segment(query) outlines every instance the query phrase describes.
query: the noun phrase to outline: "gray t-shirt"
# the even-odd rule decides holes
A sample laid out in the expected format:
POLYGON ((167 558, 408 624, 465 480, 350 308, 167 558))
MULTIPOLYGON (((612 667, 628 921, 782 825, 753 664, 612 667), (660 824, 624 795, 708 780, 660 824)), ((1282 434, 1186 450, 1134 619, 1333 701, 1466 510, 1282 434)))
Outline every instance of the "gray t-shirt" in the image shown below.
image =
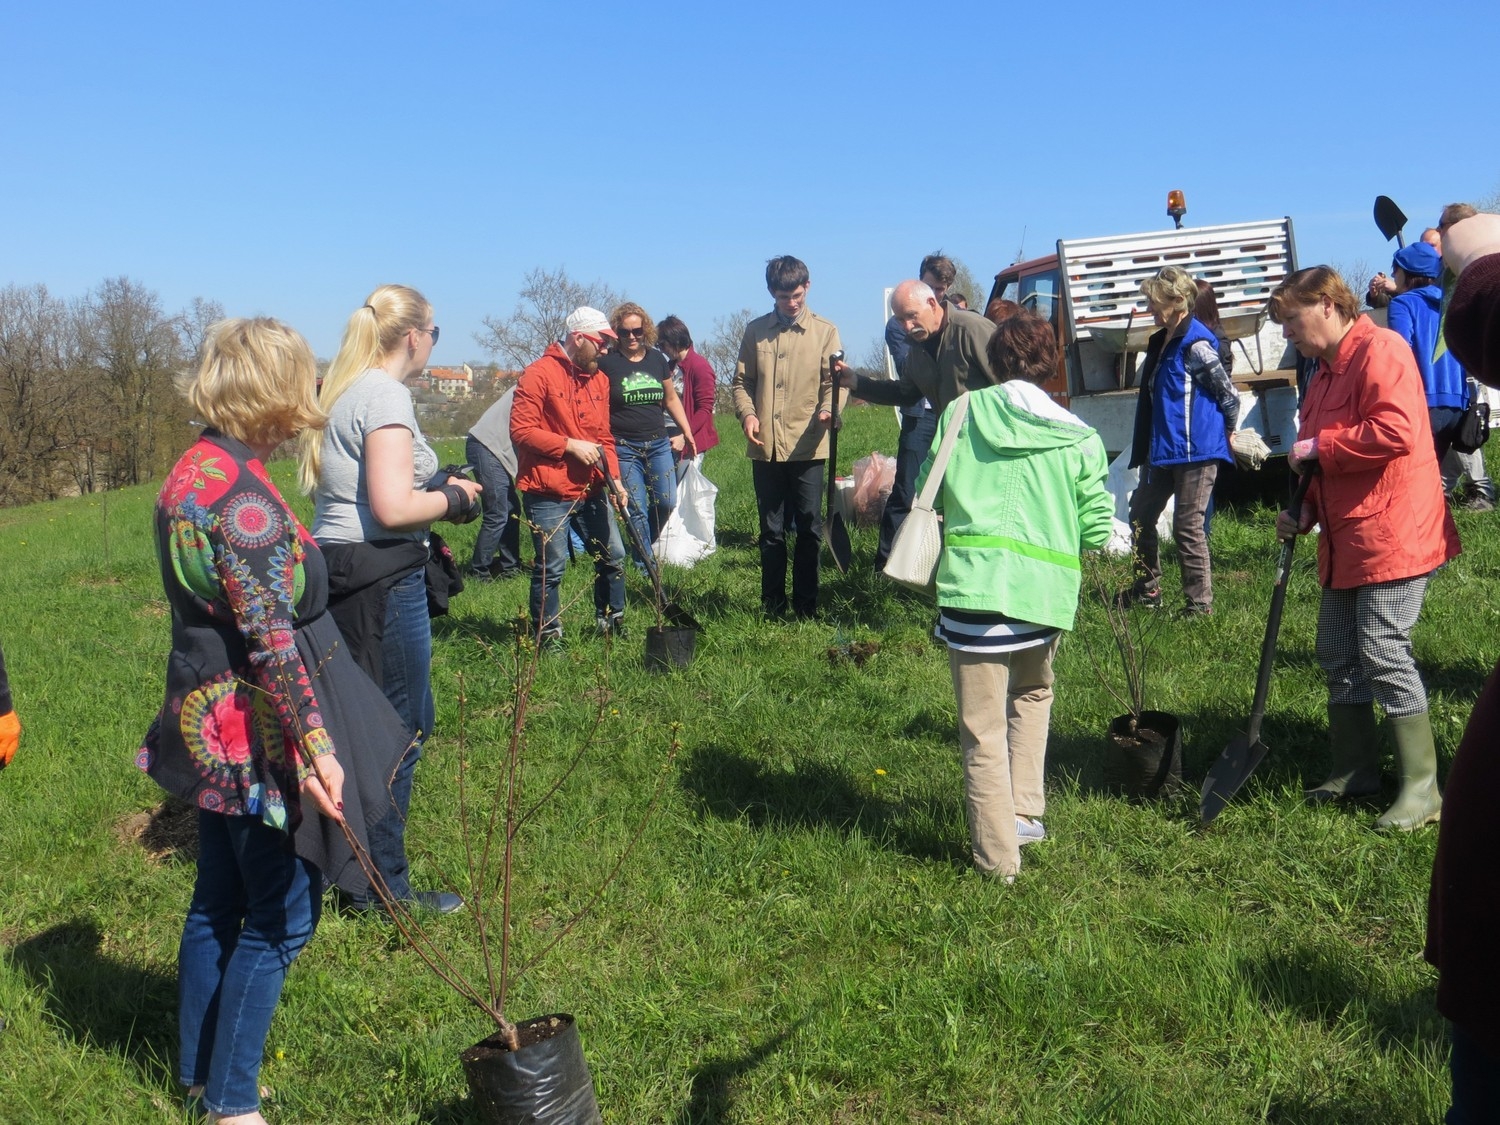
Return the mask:
POLYGON ((425 528, 394 532, 379 524, 370 508, 365 470, 364 443, 367 434, 383 427, 398 424, 413 433, 414 488, 423 488, 438 471, 438 458, 421 434, 409 390, 382 369, 373 368, 361 374, 337 400, 323 432, 321 470, 314 494, 315 514, 312 532, 317 541, 332 543, 364 542, 381 539, 426 539, 425 528))
POLYGON ((501 463, 513 479, 518 475, 518 464, 510 432, 510 419, 516 388, 511 386, 495 403, 491 405, 470 430, 468 435, 487 448, 501 463))

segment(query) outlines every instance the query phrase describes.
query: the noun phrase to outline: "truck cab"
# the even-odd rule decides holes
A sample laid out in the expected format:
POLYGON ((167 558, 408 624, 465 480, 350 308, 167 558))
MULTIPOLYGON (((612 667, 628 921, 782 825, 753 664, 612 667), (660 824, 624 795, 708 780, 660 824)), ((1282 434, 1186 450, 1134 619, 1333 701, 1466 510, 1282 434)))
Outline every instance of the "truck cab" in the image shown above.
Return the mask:
POLYGON ((1296 268, 1291 219, 1284 219, 1057 242, 1057 253, 1013 264, 997 274, 989 297, 1009 299, 1049 321, 1058 335, 1060 367, 1043 388, 1099 432, 1112 456, 1130 445, 1139 383, 1138 360, 1155 328, 1140 287, 1140 282, 1168 264, 1178 266, 1214 287, 1222 325, 1235 359, 1232 378, 1241 395, 1240 428, 1258 431, 1274 454, 1285 454, 1296 435, 1296 356, 1267 314, 1270 292, 1296 268))

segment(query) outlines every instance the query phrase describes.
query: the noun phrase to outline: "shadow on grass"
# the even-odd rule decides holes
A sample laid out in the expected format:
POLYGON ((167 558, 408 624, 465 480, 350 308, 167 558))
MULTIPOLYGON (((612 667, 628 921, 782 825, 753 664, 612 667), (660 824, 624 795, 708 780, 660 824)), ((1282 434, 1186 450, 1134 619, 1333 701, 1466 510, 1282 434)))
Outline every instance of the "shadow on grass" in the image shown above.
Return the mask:
POLYGON ((833 828, 846 836, 857 833, 916 859, 955 863, 967 859, 962 843, 965 832, 952 833, 948 826, 965 822, 958 794, 948 798, 924 796, 913 799, 888 800, 862 788, 848 774, 820 762, 799 763, 790 770, 780 769, 731 748, 712 744, 700 747, 682 767, 681 786, 697 798, 706 812, 725 820, 747 819, 754 828, 787 829, 833 828))
MULTIPOLYGON (((1306 788, 1318 783, 1326 774, 1329 762, 1326 722, 1269 715, 1262 727, 1261 738, 1270 751, 1241 790, 1245 794, 1257 787, 1306 788)), ((1182 767, 1183 784, 1179 796, 1163 805, 1169 817, 1197 823, 1199 812, 1198 796, 1207 773, 1233 739, 1248 723, 1250 703, 1247 699, 1244 711, 1217 709, 1179 716, 1183 732, 1182 767)), ((1087 798, 1113 797, 1106 783, 1106 757, 1115 751, 1106 733, 1108 722, 1101 722, 1097 734, 1077 727, 1061 733, 1055 729, 1049 734, 1047 768, 1048 779, 1064 779, 1087 798)))
POLYGON ((782 1047, 807 1022, 805 1018, 739 1057, 721 1058, 703 1063, 693 1073, 690 1099, 675 1118, 675 1125, 715 1125, 728 1120, 732 1102, 734 1081, 755 1068, 782 1047))
POLYGON ((433 1107, 420 1119, 427 1125, 483 1125, 484 1121, 472 1099, 466 1096, 445 1101, 433 1107))
POLYGON ((169 1061, 176 1053, 177 984, 174 976, 118 962, 101 953, 102 933, 93 919, 79 918, 53 926, 13 947, 10 960, 45 997, 46 1008, 69 1037, 79 1045, 105 1050, 131 1062, 152 1085, 174 1085, 169 1061))
MULTIPOLYGON (((1435 988, 1427 987, 1405 996, 1392 996, 1359 972, 1346 951, 1302 946, 1261 959, 1242 962, 1238 970, 1264 1007, 1288 1013, 1299 1020, 1343 1033, 1338 1038, 1399 1058, 1423 1055, 1423 1047, 1441 1047, 1446 1035, 1444 1022, 1435 1009, 1435 988)), ((1287 1091, 1270 1100, 1265 1122, 1339 1125, 1408 1119, 1412 1107, 1383 1086, 1366 1083, 1353 1093, 1339 1076, 1330 1073, 1326 1086, 1287 1091)))
POLYGON ((1476 658, 1458 663, 1435 663, 1429 660, 1418 661, 1418 668, 1428 692, 1445 694, 1456 700, 1475 701, 1493 669, 1476 658))

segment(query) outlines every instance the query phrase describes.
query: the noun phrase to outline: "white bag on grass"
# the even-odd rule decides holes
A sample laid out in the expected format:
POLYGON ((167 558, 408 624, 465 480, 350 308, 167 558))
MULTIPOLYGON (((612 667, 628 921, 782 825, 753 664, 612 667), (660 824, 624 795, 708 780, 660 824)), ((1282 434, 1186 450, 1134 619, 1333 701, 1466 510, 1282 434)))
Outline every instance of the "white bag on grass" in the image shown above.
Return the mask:
MULTIPOLYGON (((1129 523, 1129 501, 1139 482, 1139 470, 1128 467, 1131 451, 1128 447, 1110 463, 1106 486, 1115 502, 1113 530, 1105 549, 1110 554, 1122 555, 1129 553, 1131 546, 1131 531, 1129 523)), ((1162 541, 1171 541, 1175 502, 1170 497, 1157 522, 1158 535, 1162 541)))
POLYGON ((716 550, 715 523, 716 486, 705 477, 695 462, 686 462, 678 486, 678 504, 663 526, 653 549, 658 560, 675 566, 690 567, 716 550))

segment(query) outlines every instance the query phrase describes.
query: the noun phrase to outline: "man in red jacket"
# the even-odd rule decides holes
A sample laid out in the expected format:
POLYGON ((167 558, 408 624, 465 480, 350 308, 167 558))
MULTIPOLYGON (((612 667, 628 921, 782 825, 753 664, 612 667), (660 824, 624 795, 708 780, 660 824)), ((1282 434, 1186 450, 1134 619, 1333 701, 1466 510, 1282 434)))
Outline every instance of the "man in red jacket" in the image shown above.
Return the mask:
POLYGON ((515 392, 510 427, 518 464, 517 484, 534 537, 534 561, 529 605, 539 645, 550 650, 561 647, 562 635, 558 590, 568 559, 569 522, 580 529, 595 563, 594 599, 598 632, 618 635, 623 629, 624 591, 623 544, 605 498, 607 490, 622 511, 628 495, 621 484, 609 414, 609 378, 599 370, 598 360, 615 336, 604 313, 586 306, 575 309, 567 318, 565 335, 523 371, 515 392))

